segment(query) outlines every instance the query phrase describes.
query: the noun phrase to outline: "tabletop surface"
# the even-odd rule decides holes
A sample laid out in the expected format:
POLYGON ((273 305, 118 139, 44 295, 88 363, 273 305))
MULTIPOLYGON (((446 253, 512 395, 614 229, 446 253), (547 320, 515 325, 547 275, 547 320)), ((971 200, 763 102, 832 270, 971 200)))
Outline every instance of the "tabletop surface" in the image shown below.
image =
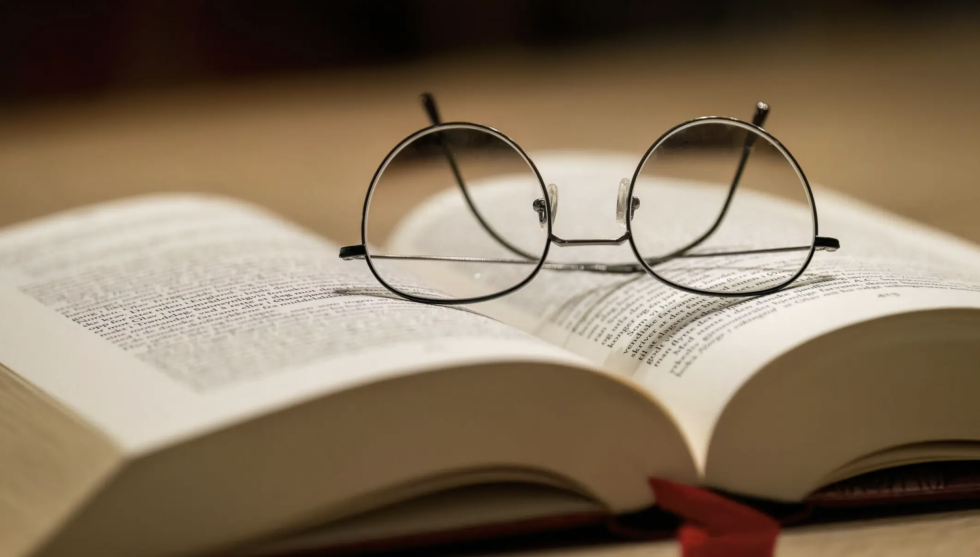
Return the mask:
MULTIPOLYGON (((425 89, 438 94, 445 119, 480 122, 501 129, 531 153, 562 148, 642 153, 664 130, 683 120, 712 113, 750 119, 755 102, 764 101, 773 106, 766 128, 792 150, 810 180, 980 243, 980 26, 973 22, 923 22, 866 30, 840 22, 833 31, 791 28, 763 38, 721 37, 713 43, 628 43, 544 53, 519 51, 425 61, 409 65, 280 77, 274 80, 215 85, 66 104, 0 108, 0 226, 102 200, 155 191, 208 191, 255 201, 340 243, 357 243, 362 198, 376 166, 396 142, 427 123, 416 98, 425 89)), ((780 539, 779 556, 954 555, 980 554, 980 511, 806 528, 786 532, 780 539)), ((535 553, 545 555, 629 557, 677 554, 672 542, 535 553)))

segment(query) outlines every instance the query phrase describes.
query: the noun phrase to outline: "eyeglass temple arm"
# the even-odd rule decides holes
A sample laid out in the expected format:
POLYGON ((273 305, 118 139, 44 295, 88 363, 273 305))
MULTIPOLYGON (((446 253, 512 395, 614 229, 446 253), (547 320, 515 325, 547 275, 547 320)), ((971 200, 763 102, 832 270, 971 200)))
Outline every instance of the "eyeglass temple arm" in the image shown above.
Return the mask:
MULTIPOLYGON (((718 217, 705 233, 685 246, 658 259, 662 261, 671 258, 680 256, 707 240, 718 228, 726 215, 757 136, 748 133, 743 149, 741 157, 724 203, 718 217)), ((437 138, 449 164, 457 184, 469 208, 483 228, 499 243, 514 254, 529 260, 535 260, 534 256, 513 245, 496 232, 478 210, 469 193, 454 155, 447 145, 437 138)), ((420 97, 424 109, 430 121, 434 126, 443 123, 433 94, 425 91, 420 97)), ((770 110, 766 103, 758 102, 752 121, 754 125, 762 127, 770 110)))
MULTIPOLYGON (((454 155, 448 146, 442 140, 441 136, 437 135, 435 137, 445 156, 466 203, 477 220, 490 236, 507 249, 518 256, 531 260, 536 258, 532 255, 513 245, 494 230, 478 210, 469 193, 454 155)), ((423 107, 432 125, 438 125, 442 122, 434 96, 428 92, 423 92, 420 97, 423 107)))
MULTIPOLYGON (((593 263, 543 263, 542 268, 552 270, 601 272, 622 274, 644 272, 643 266, 636 263, 615 264, 593 263)), ((520 259, 508 259, 450 256, 410 255, 390 255, 380 254, 371 256, 372 258, 383 259, 427 261, 464 262, 515 264, 537 264, 538 260, 520 259)), ((650 265, 656 265, 677 258, 705 258, 717 256, 748 255, 809 250, 811 246, 797 246, 795 247, 772 248, 749 250, 723 251, 707 253, 669 255, 646 261, 650 265)), ((340 258, 346 260, 366 259, 367 253, 365 245, 343 246, 339 254, 340 258)), ((817 236, 814 246, 815 250, 832 252, 838 250, 841 243, 835 238, 817 236)))
MULTIPOLYGON (((664 259, 678 256, 698 246, 710 237, 719 227, 727 213, 755 142, 757 135, 749 133, 746 138, 738 165, 727 195, 718 217, 705 233, 685 246, 680 248, 669 254, 658 259, 664 259)), ((761 128, 767 118, 770 108, 766 103, 758 102, 751 123, 761 128)))

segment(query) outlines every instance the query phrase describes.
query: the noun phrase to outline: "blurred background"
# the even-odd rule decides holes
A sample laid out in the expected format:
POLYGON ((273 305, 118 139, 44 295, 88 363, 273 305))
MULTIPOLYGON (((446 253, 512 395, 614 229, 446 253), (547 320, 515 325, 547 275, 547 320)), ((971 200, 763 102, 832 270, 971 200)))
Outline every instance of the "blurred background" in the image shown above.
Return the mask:
POLYGON ((416 96, 424 90, 436 93, 446 120, 467 120, 498 127, 532 153, 566 148, 641 153, 668 127, 687 119, 712 113, 750 119, 756 101, 773 106, 766 128, 788 146, 813 181, 980 242, 980 4, 964 1, 694 1, 422 0, 399 2, 124 1, 12 2, 0 4, 0 226, 91 202, 151 191, 210 191, 252 200, 345 244, 357 240, 362 198, 375 168, 396 142, 427 123, 416 96))

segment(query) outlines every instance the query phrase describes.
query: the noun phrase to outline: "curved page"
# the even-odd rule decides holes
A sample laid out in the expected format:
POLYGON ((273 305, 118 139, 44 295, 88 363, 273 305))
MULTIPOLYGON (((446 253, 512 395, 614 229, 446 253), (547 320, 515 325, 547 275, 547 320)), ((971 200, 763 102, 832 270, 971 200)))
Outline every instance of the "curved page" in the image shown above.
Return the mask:
POLYGON ((418 304, 395 298, 377 284, 363 262, 339 261, 336 246, 253 206, 225 199, 188 195, 160 195, 110 203, 49 218, 3 231, 0 236, 0 363, 51 394, 133 452, 146 451, 253 416, 367 382, 442 367, 501 361, 549 361, 581 366, 584 361, 513 328, 467 310, 418 304))
MULTIPOLYGON (((505 298, 476 306, 479 310, 581 355, 607 370, 627 377, 649 390, 677 418, 703 470, 711 433, 721 412, 738 388, 766 363, 806 341, 842 327, 884 316, 924 309, 980 308, 980 251, 970 243, 880 211, 824 189, 815 188, 821 235, 838 238, 843 246, 835 253, 817 252, 806 273, 789 288, 775 294, 751 298, 719 298, 689 294, 666 285, 645 274, 619 275, 543 270, 529 285, 505 298)), ((585 153, 560 153, 533 157, 546 183, 557 183, 562 194, 554 232, 564 238, 616 238, 625 231, 615 220, 616 192, 620 179, 631 176, 639 157, 585 153)), ((392 236, 402 254, 422 246, 429 253, 438 251, 438 243, 460 242, 481 232, 452 193, 431 199, 402 224, 392 236)), ((764 214, 771 227, 758 233, 777 236, 785 232, 778 226, 809 208, 748 190, 739 194, 741 203, 752 209, 742 214, 764 214)), ((678 222, 702 209, 697 202, 705 192, 728 185, 680 183, 664 185, 657 200, 674 208, 678 222)), ((548 261, 636 262, 628 245, 563 249, 553 245, 548 261)), ((469 185, 485 200, 509 195, 507 179, 469 185)), ((735 226, 757 226, 734 213, 726 217, 735 226)))

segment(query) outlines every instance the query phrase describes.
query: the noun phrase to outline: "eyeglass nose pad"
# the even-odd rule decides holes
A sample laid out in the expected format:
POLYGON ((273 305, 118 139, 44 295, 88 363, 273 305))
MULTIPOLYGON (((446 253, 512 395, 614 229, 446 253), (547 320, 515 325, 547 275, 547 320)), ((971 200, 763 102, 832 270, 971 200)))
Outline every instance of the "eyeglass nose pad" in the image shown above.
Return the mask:
MULTIPOLYGON (((628 178, 623 178, 620 182, 617 196, 616 217, 617 222, 622 226, 626 226, 627 203, 629 195, 630 181, 628 178)), ((630 214, 631 221, 635 212, 640 206, 640 199, 634 196, 630 202, 631 207, 630 214)))
MULTIPOLYGON (((550 207, 551 219, 553 224, 556 218, 558 207, 558 186, 550 183, 547 187, 547 193, 550 207)), ((547 213, 545 209, 545 200, 541 198, 534 200, 532 205, 534 210, 538 213, 540 227, 543 229, 546 228, 547 220, 547 213)))

